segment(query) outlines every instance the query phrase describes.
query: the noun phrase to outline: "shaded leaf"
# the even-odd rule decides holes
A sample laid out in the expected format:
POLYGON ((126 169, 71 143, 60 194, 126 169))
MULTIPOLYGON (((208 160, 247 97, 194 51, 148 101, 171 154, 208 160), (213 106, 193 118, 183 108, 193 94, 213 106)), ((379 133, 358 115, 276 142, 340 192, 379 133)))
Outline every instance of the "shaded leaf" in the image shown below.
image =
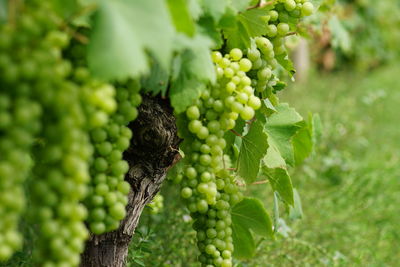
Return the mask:
POLYGON ((166 71, 156 62, 153 63, 153 64, 149 75, 143 78, 141 83, 143 92, 147 92, 151 93, 155 95, 161 92, 162 96, 165 96, 168 84, 170 73, 166 71))
POLYGON ((294 205, 293 187, 292 184, 291 179, 286 169, 287 168, 276 167, 278 168, 272 168, 264 167, 263 169, 264 173, 268 178, 271 186, 273 190, 279 193, 279 195, 283 201, 289 205, 294 205))
POLYGON ((264 206, 260 200, 252 198, 245 198, 233 207, 231 212, 232 218, 232 234, 235 250, 234 255, 239 258, 249 258, 253 256, 256 248, 254 240, 250 230, 256 234, 265 237, 273 237, 272 223, 270 217, 264 207, 264 206))
POLYGON ((259 171, 261 159, 264 157, 267 152, 268 147, 267 136, 264 131, 264 124, 261 119, 257 119, 252 123, 249 131, 243 138, 239 156, 238 161, 238 174, 245 179, 246 182, 249 183, 253 182, 257 177, 259 171))
POLYGON ((254 255, 256 246, 253 238, 251 233, 248 229, 244 227, 239 224, 232 224, 232 234, 233 244, 235 249, 233 254, 237 258, 250 258, 254 255))
POLYGON ((276 108, 277 112, 271 115, 268 120, 265 126, 265 129, 268 135, 268 142, 270 146, 274 148, 274 152, 278 151, 286 163, 292 166, 294 165, 294 155, 292 143, 290 141, 292 137, 300 128, 299 124, 303 119, 294 109, 289 107, 288 104, 279 104, 276 108))

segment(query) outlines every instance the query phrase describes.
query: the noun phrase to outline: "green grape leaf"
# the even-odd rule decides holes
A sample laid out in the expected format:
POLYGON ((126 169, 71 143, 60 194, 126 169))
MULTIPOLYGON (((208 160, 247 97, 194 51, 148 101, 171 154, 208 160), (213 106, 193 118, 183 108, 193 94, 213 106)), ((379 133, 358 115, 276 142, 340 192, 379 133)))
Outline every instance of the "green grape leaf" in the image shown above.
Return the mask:
POLYGON ((287 84, 283 81, 278 81, 274 86, 273 84, 273 89, 274 93, 275 93, 284 89, 285 87, 286 89, 287 84))
POLYGON ((259 172, 261 159, 264 157, 267 152, 268 147, 267 136, 264 130, 264 122, 259 117, 251 124, 250 129, 246 135, 242 139, 242 143, 238 160, 237 169, 239 175, 244 178, 247 183, 255 181, 259 172))
POLYGON ((189 38, 184 35, 179 35, 175 43, 176 48, 183 50, 187 49, 190 53, 185 53, 184 59, 182 67, 187 68, 186 72, 190 72, 190 74, 198 79, 206 82, 211 81, 211 83, 214 83, 216 79, 215 69, 211 58, 211 54, 210 50, 213 45, 212 40, 208 37, 201 34, 196 34, 193 38, 189 38))
POLYGON ((239 224, 247 228, 252 230, 256 234, 267 238, 273 236, 272 222, 268 213, 265 208, 263 204, 259 199, 253 198, 245 198, 233 207, 231 212, 232 220, 232 224, 239 224))
POLYGON ((289 174, 286 168, 283 167, 269 168, 265 165, 263 168, 263 174, 267 176, 268 179, 273 190, 273 191, 278 192, 280 197, 283 201, 289 205, 294 205, 293 187, 291 179, 289 174))
POLYGON ((246 29, 249 36, 252 37, 264 35, 267 33, 267 26, 266 28, 267 23, 263 17, 265 17, 267 13, 265 8, 261 8, 263 9, 252 9, 239 14, 238 18, 239 20, 243 25, 245 29, 246 29))
POLYGON ((8 14, 7 10, 8 12, 8 1, 6 0, 0 0, 0 23, 5 23, 7 20, 8 14))
POLYGON ((294 152, 295 164, 298 165, 302 163, 311 153, 313 148, 312 131, 312 124, 310 125, 309 123, 303 122, 299 131, 293 136, 292 141, 294 152))
POLYGON ((171 83, 171 87, 169 95, 170 96, 171 104, 174 110, 178 114, 185 111, 187 107, 193 104, 194 100, 198 98, 205 89, 205 87, 203 83, 192 77, 186 73, 182 73, 179 78, 171 83))
POLYGON ((256 245, 253 237, 251 233, 248 229, 244 227, 239 224, 232 224, 232 234, 233 244, 235 249, 233 254, 237 258, 241 258, 243 259, 250 258, 254 255, 256 247, 256 245))
POLYGON ((116 0, 112 1, 104 1, 99 1, 99 5, 94 15, 92 30, 88 47, 88 61, 90 69, 95 75, 105 79, 122 79, 148 73, 149 69, 149 64, 146 53, 147 50, 156 58, 163 68, 168 69, 172 55, 175 31, 170 19, 167 8, 164 1, 149 0, 145 1, 116 0))
POLYGON ((240 21, 239 20, 233 28, 226 28, 224 31, 224 35, 227 40, 227 48, 230 49, 236 48, 245 49, 250 46, 250 37, 246 29, 240 21))
POLYGON ((151 94, 156 95, 160 92, 162 96, 165 96, 167 90, 170 73, 162 68, 155 60, 152 65, 150 73, 142 79, 141 83, 142 87, 143 92, 153 93, 151 94))
POLYGON ((228 0, 217 0, 219 1, 211 0, 203 0, 202 3, 205 14, 209 14, 215 21, 216 22, 218 22, 224 14, 227 8, 230 4, 230 1, 228 0))
POLYGON ((300 196, 297 190, 294 187, 293 191, 294 195, 294 205, 290 207, 289 208, 289 218, 292 219, 299 219, 303 218, 303 214, 301 200, 300 196))
POLYGON ((210 17, 202 17, 198 22, 199 27, 200 25, 199 31, 204 35, 208 36, 215 44, 216 45, 212 48, 215 49, 220 49, 223 44, 222 36, 221 35, 220 30, 216 27, 214 22, 212 18, 210 17))
POLYGON ((301 116, 292 108, 290 108, 288 104, 284 103, 277 105, 276 107, 277 112, 271 115, 268 120, 265 126, 265 130, 268 135, 268 142, 271 149, 267 152, 271 153, 273 151, 280 154, 286 163, 293 166, 295 162, 293 148, 292 144, 290 140, 296 133, 300 129, 299 123, 303 120, 301 116))
POLYGON ((242 258, 249 258, 255 253, 255 247, 254 240, 250 230, 256 234, 267 238, 273 236, 272 222, 270 217, 263 204, 260 200, 253 198, 245 198, 233 207, 231 212, 232 220, 233 240, 235 248, 235 256, 242 258))
MULTIPOLYGON (((285 51, 285 53, 278 55, 275 56, 276 59, 281 66, 288 72, 291 77, 295 74, 296 71, 293 65, 293 63, 289 58, 287 53, 285 51)), ((286 87, 286 84, 285 85, 286 87)))
POLYGON ((178 32, 182 32, 188 35, 189 36, 193 36, 195 32, 195 24, 191 16, 186 0, 167 0, 167 4, 174 24, 176 29, 178 32))
POLYGON ((232 0, 232 6, 237 10, 240 12, 241 11, 243 11, 250 6, 251 6, 251 1, 253 0, 232 0))
POLYGON ((302 128, 293 136, 292 141, 294 152, 295 161, 296 165, 301 164, 312 152, 317 142, 318 137, 321 131, 320 126, 319 115, 314 115, 310 113, 307 120, 300 124, 302 128))
POLYGON ((262 100, 262 104, 261 111, 268 116, 272 114, 273 113, 277 112, 276 108, 274 106, 268 98, 264 98, 266 99, 262 100))

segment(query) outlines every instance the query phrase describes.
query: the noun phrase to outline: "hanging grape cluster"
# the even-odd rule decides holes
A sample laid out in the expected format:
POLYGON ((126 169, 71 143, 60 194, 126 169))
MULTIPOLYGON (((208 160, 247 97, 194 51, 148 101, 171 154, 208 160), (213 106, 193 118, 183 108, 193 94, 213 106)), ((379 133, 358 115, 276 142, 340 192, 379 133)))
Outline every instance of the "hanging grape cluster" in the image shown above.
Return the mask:
POLYGON ((111 117, 108 123, 101 127, 96 127, 91 130, 91 139, 95 149, 94 156, 90 171, 93 178, 91 182, 91 190, 86 201, 89 208, 89 223, 90 229, 94 234, 99 234, 117 229, 120 221, 124 218, 126 214, 125 207, 128 201, 127 197, 131 186, 123 180, 129 167, 127 162, 122 159, 122 154, 129 146, 132 135, 132 131, 127 127, 128 123, 137 117, 137 111, 136 107, 141 103, 141 97, 139 93, 139 86, 134 82, 129 82, 124 86, 119 86, 116 94, 117 104, 117 110, 111 117))
POLYGON ((217 82, 214 86, 208 87, 194 105, 189 107, 186 112, 189 134, 183 147, 185 154, 189 155, 184 173, 182 184, 181 196, 187 200, 187 207, 196 221, 194 225, 197 232, 198 246, 201 252, 199 260, 204 266, 211 265, 228 267, 232 265, 232 257, 233 247, 230 208, 241 200, 242 196, 235 182, 235 178, 226 170, 229 166, 230 159, 224 152, 226 142, 224 138, 225 132, 234 128, 239 117, 244 120, 250 120, 255 116, 255 111, 261 107, 261 100, 254 94, 255 92, 251 85, 251 80, 246 73, 252 69, 251 60, 244 58, 241 49, 234 48, 224 56, 219 52, 215 52, 211 55, 216 66, 217 82))
POLYGON ((29 51, 23 49, 30 36, 41 32, 34 32, 30 17, 23 17, 18 26, 21 30, 18 35, 14 35, 15 29, 11 27, 4 27, 0 29, 0 219, 0 261, 8 259, 14 251, 20 249, 22 244, 22 237, 18 230, 18 223, 26 205, 24 183, 32 167, 33 163, 30 155, 35 136, 41 130, 41 121, 42 109, 37 100, 33 99, 30 84, 36 82, 36 63, 34 58, 27 61, 29 51))
POLYGON ((22 238, 17 228, 22 215, 24 216, 38 234, 34 244, 33 259, 36 266, 78 266, 85 242, 89 233, 85 225, 87 219, 93 232, 98 233, 115 229, 125 214, 125 207, 130 186, 124 180, 124 176, 127 171, 127 163, 122 160, 122 153, 129 145, 132 132, 125 126, 138 115, 135 107, 141 102, 137 84, 127 83, 120 87, 117 95, 114 87, 92 78, 86 68, 64 57, 70 43, 70 35, 58 29, 61 21, 55 13, 51 4, 39 0, 24 4, 14 23, 2 25, 0 31, 0 203, 0 261, 8 260, 16 250, 22 247, 22 238), (107 215, 99 221, 99 212, 103 208, 107 215), (91 204, 84 205, 82 202, 86 199, 91 204))
POLYGON ((225 132, 234 128, 239 118, 246 121, 251 121, 262 104, 259 97, 267 98, 272 95, 274 86, 278 83, 281 69, 277 57, 287 56, 287 50, 285 46, 285 38, 294 27, 301 17, 309 15, 313 12, 313 6, 310 2, 302 1, 287 0, 278 2, 267 14, 266 19, 267 35, 251 39, 251 47, 245 51, 245 58, 241 49, 235 48, 224 56, 218 51, 212 53, 212 59, 216 65, 217 85, 209 86, 202 94, 195 104, 186 110, 186 116, 188 131, 182 133, 185 140, 182 148, 188 158, 185 162, 186 166, 182 174, 178 174, 174 180, 182 184, 181 196, 186 200, 187 207, 195 221, 194 228, 197 232, 198 247, 201 253, 199 259, 203 266, 218 266, 227 267, 232 266, 232 258, 233 248, 230 208, 242 199, 242 195, 236 184, 234 175, 229 172, 230 157, 224 153, 226 142, 224 138, 225 132))

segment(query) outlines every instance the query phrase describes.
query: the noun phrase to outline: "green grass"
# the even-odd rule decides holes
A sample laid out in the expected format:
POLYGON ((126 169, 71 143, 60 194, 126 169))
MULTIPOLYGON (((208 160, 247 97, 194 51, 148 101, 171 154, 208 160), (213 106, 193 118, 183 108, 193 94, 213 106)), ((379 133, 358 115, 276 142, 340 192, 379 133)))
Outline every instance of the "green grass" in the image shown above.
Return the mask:
POLYGON ((291 229, 289 237, 263 243, 258 250, 257 260, 248 262, 248 266, 399 266, 400 252, 400 85, 398 78, 400 71, 399 66, 390 66, 365 75, 351 73, 339 73, 322 76, 312 75, 308 83, 291 88, 283 95, 282 99, 292 104, 303 114, 312 111, 320 114, 324 127, 324 133, 317 152, 304 166, 295 170, 292 174, 292 179, 301 194, 304 218, 298 221, 286 221, 291 229))

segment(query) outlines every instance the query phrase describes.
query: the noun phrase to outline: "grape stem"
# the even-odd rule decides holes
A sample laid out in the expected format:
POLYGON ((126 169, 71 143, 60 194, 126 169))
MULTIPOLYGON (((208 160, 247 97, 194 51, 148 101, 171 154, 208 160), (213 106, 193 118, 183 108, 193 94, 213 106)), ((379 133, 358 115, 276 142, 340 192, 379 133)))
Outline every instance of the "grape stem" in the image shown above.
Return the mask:
POLYGON ((296 32, 290 32, 285 35, 286 36, 296 35, 298 33, 296 32))
POLYGON ((243 138, 243 136, 241 135, 233 129, 231 129, 229 130, 237 136, 241 138, 243 138))
POLYGON ((265 184, 269 182, 268 180, 263 180, 261 181, 257 181, 250 184, 253 185, 265 184))
POLYGON ((259 1, 256 5, 248 7, 247 10, 255 9, 257 8, 261 8, 265 7, 269 5, 272 5, 276 2, 274 1, 269 1, 265 2, 261 0, 262 1, 259 1))

